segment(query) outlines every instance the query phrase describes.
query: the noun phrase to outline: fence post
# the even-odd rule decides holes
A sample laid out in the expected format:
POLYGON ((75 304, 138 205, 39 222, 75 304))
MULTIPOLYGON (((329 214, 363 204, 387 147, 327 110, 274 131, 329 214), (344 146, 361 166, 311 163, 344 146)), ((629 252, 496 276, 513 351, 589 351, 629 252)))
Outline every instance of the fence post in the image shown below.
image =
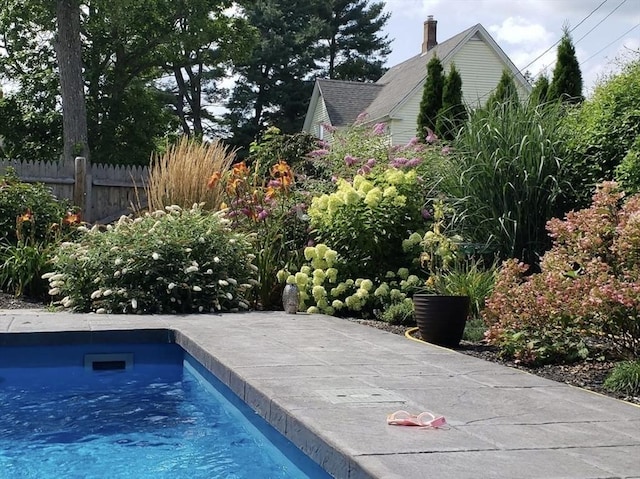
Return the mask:
POLYGON ((83 221, 91 221, 88 216, 89 212, 87 208, 87 193, 86 188, 87 166, 87 161, 85 157, 76 157, 74 167, 74 180, 73 201, 74 205, 80 208, 83 221))

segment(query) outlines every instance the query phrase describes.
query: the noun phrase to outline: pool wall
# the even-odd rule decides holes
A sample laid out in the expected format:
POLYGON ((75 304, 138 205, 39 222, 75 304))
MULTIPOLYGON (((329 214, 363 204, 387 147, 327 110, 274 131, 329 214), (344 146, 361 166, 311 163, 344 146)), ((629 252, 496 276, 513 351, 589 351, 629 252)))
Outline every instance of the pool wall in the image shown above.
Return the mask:
POLYGON ((213 353, 204 348, 194 339, 180 330, 167 328, 156 329, 115 329, 88 331, 51 331, 0 333, 0 347, 27 346, 62 346, 118 343, 123 344, 176 344, 196 360, 239 398, 286 438, 326 471, 334 477, 346 477, 362 479, 374 477, 363 470, 342 452, 324 440, 276 402, 244 380, 241 376, 218 360, 213 353))

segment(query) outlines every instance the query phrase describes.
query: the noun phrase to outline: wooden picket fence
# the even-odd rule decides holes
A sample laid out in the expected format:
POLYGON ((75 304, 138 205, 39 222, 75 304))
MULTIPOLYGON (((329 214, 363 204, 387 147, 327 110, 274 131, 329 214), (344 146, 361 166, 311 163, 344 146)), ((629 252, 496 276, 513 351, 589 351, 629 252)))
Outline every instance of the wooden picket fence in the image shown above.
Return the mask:
POLYGON ((149 176, 148 168, 137 166, 120 166, 91 164, 83 157, 56 162, 0 160, 0 176, 10 167, 14 169, 21 180, 25 182, 46 184, 57 198, 69 200, 81 210, 83 220, 90 223, 106 224, 117 219, 122 215, 130 214, 137 209, 146 207, 146 194, 144 190, 149 176))

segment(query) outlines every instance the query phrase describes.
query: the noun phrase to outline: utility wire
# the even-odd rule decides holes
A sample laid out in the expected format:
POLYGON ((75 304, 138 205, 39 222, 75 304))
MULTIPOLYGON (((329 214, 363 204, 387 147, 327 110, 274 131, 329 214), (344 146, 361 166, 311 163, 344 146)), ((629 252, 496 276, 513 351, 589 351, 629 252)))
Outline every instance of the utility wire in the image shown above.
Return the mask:
MULTIPOLYGON (((559 39, 547 49, 537 57, 528 64, 522 69, 524 71, 534 63, 555 47, 555 46, 559 44, 562 39, 562 37, 559 39)), ((568 32, 571 33, 606 3, 609 0, 605 0, 601 3, 584 18, 574 27, 568 32)), ((628 0, 623 0, 622 4, 623 3, 628 0)), ((613 13, 612 11, 607 17, 613 13)), ((615 9, 619 8, 620 4, 617 8, 615 9)))
POLYGON ((574 46, 575 45, 583 39, 599 26, 610 16, 624 4, 628 0, 624 0, 616 7, 598 23, 577 40, 574 42, 574 46))
POLYGON ((595 53, 593 54, 582 62, 582 66, 584 64, 612 45, 616 42, 621 39, 635 29, 640 26, 640 23, 634 26, 628 30, 611 42, 595 53))

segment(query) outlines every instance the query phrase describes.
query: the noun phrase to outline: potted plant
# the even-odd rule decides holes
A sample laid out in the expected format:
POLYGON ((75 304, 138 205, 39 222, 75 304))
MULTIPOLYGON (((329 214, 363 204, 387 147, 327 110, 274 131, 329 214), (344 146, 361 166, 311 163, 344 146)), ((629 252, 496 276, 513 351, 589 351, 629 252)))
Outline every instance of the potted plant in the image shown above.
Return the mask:
POLYGON ((421 241, 420 266, 429 274, 424 286, 413 295, 414 315, 421 336, 424 341, 448 347, 457 347, 463 335, 470 308, 470 299, 460 282, 453 279, 459 277, 459 269, 464 267, 465 262, 461 250, 462 239, 459 235, 446 236, 445 217, 450 208, 441 200, 436 200, 433 206, 433 221, 431 229, 427 231, 421 241))

